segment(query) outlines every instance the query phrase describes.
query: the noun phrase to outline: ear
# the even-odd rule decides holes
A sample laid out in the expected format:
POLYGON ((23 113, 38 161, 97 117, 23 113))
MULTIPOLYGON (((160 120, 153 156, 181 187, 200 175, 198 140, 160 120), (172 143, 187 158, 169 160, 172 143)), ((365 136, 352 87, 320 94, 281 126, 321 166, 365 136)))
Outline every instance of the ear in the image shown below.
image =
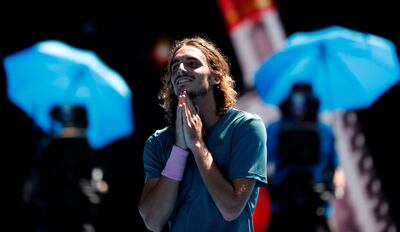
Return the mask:
POLYGON ((214 75, 213 73, 210 79, 211 84, 216 85, 217 85, 221 82, 221 78, 220 75, 214 73, 214 75))

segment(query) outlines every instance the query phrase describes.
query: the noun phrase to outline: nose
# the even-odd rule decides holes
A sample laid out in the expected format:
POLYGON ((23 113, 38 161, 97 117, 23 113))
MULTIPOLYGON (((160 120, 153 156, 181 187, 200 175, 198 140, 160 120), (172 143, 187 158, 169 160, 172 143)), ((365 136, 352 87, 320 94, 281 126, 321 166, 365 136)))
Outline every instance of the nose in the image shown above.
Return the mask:
POLYGON ((181 62, 178 66, 177 70, 177 74, 180 75, 184 73, 185 69, 183 62, 182 64, 181 62))

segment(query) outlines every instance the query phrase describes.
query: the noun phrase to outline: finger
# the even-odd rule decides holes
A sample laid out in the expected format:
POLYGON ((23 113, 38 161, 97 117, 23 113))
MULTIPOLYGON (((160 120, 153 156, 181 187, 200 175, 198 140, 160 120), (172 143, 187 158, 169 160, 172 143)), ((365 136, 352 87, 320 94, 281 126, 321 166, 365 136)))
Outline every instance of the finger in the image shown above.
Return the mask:
MULTIPOLYGON (((181 94, 178 98, 178 103, 176 111, 176 123, 179 124, 177 123, 182 121, 182 98, 181 94)), ((177 124, 176 127, 178 126, 177 124)))
POLYGON ((197 126, 198 127, 201 120, 193 104, 192 103, 191 108, 189 104, 185 104, 187 103, 187 101, 183 104, 184 106, 184 112, 185 118, 186 120, 184 124, 185 124, 190 128, 197 130, 197 126))
POLYGON ((192 114, 194 114, 198 113, 198 111, 195 107, 191 99, 188 95, 185 94, 183 99, 187 105, 188 107, 188 108, 192 114))
POLYGON ((190 113, 187 105, 186 102, 183 102, 182 105, 182 115, 183 125, 186 126, 189 124, 191 115, 190 113))
POLYGON ((176 139, 175 141, 176 145, 182 148, 186 149, 186 145, 184 137, 183 126, 183 117, 182 115, 183 113, 181 96, 179 96, 177 109, 176 113, 175 132, 176 137, 174 138, 176 139))
POLYGON ((188 107, 188 103, 187 101, 188 95, 187 97, 186 91, 183 91, 182 96, 181 94, 181 98, 182 104, 181 102, 182 108, 182 117, 187 120, 182 122, 184 122, 185 125, 189 121, 192 114, 189 109, 188 107))

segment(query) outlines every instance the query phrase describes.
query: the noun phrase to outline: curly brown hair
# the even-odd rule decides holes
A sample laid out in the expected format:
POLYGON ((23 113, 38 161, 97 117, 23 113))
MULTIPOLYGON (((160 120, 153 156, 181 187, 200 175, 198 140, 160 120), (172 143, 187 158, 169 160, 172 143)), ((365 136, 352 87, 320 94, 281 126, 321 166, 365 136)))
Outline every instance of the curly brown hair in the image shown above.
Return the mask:
POLYGON ((227 58, 216 45, 207 39, 202 37, 197 36, 195 37, 191 37, 176 41, 170 52, 168 62, 167 71, 165 75, 162 79, 162 84, 163 84, 158 96, 161 101, 160 105, 166 112, 165 116, 168 123, 173 124, 175 121, 176 116, 177 98, 174 93, 171 78, 172 73, 171 68, 171 62, 178 50, 184 46, 190 46, 195 47, 202 51, 206 57, 209 66, 212 72, 220 77, 221 80, 219 84, 213 89, 216 102, 217 114, 220 115, 224 114, 227 110, 236 104, 237 97, 237 93, 235 89, 235 82, 230 73, 230 65, 227 58))

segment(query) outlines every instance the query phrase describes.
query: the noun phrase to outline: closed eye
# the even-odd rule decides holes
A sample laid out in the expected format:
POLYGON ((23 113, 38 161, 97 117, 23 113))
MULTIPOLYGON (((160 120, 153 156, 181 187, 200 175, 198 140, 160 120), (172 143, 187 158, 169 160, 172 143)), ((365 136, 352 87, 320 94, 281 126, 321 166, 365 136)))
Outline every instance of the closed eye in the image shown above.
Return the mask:
POLYGON ((195 60, 190 60, 187 62, 187 66, 193 69, 195 69, 201 66, 201 63, 199 61, 195 60))

